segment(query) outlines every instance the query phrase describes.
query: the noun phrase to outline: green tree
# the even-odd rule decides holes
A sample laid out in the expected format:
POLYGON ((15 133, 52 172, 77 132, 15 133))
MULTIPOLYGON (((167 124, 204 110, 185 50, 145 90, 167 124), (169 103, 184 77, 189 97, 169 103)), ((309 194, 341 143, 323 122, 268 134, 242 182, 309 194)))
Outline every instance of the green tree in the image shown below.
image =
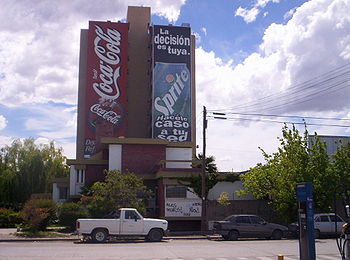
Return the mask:
POLYGON ((79 218, 83 218, 88 216, 88 214, 85 209, 81 204, 72 202, 65 202, 67 203, 63 203, 58 206, 58 216, 59 224, 60 224, 67 227, 68 229, 73 230, 75 229, 76 221, 79 218))
POLYGON ((62 154, 62 149, 56 149, 53 142, 47 145, 36 145, 34 139, 30 138, 22 140, 19 139, 14 141, 10 146, 6 146, 0 150, 0 205, 7 207, 18 205, 27 201, 32 193, 44 193, 51 192, 53 178, 68 176, 69 173, 68 166, 64 164, 66 158, 62 154))
POLYGON ((331 171, 333 179, 332 186, 332 190, 338 194, 333 194, 339 198, 339 196, 345 196, 348 202, 350 197, 350 142, 342 145, 338 146, 336 153, 333 156, 333 163, 331 164, 331 168, 330 173, 331 171))
MULTIPOLYGON (((213 156, 208 156, 210 157, 206 157, 205 162, 205 171, 208 173, 217 173, 218 171, 215 161, 215 157, 213 156)), ((193 168, 202 168, 202 164, 203 156, 202 154, 198 154, 198 157, 194 158, 192 165, 193 168)))
MULTIPOLYGON (((206 175, 205 182, 205 198, 207 198, 209 190, 218 182, 218 172, 217 167, 215 163, 215 158, 214 156, 210 156, 205 158, 205 171, 206 175)), ((186 186, 191 189, 189 190, 194 192, 198 197, 202 197, 201 190, 202 185, 201 184, 201 175, 192 175, 194 176, 186 177, 181 177, 175 178, 179 184, 186 186)), ((199 156, 193 159, 192 166, 194 168, 202 168, 202 158, 203 158, 202 154, 197 155, 199 156)))
MULTIPOLYGON (((233 182, 240 180, 238 174, 234 173, 219 174, 215 161, 215 156, 206 157, 205 164, 205 171, 206 175, 205 182, 205 199, 207 199, 208 194, 211 189, 220 181, 224 181, 233 182)), ((202 198, 201 191, 201 175, 195 175, 188 177, 179 177, 175 178, 179 184, 186 186, 194 193, 199 197, 202 198)), ((202 168, 202 159, 203 157, 201 153, 193 160, 192 167, 195 168, 202 168)))
POLYGON ((21 215, 28 229, 33 232, 44 231, 50 223, 51 224, 56 218, 56 210, 57 206, 55 202, 51 200, 45 199, 33 199, 27 201, 24 206, 21 212, 21 215))
POLYGON ((245 188, 242 193, 250 192, 258 199, 266 199, 270 201, 274 207, 275 211, 287 222, 294 220, 296 216, 295 184, 301 182, 312 182, 314 187, 314 196, 316 208, 321 211, 327 211, 331 202, 330 190, 324 187, 333 183, 331 170, 329 172, 329 158, 327 155, 325 144, 316 137, 311 147, 308 147, 308 133, 306 129, 302 136, 293 124, 292 130, 285 125, 282 129, 282 137, 277 139, 281 142, 277 152, 272 154, 267 154, 264 150, 260 148, 265 159, 265 164, 259 164, 246 173, 241 176, 245 188))
POLYGON ((114 170, 105 172, 106 176, 104 181, 94 183, 91 187, 91 196, 83 196, 81 199, 81 204, 86 205, 91 216, 96 217, 101 217, 119 208, 126 207, 132 207, 138 209, 141 213, 145 213, 144 200, 149 194, 149 191, 147 191, 142 179, 138 177, 133 173, 122 173, 116 170, 114 170))

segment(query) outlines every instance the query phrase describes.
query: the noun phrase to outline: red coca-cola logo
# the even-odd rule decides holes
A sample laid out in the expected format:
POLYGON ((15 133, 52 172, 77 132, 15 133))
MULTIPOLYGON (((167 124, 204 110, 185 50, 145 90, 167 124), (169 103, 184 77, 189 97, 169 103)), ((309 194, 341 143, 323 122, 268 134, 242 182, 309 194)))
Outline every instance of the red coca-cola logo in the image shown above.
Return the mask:
POLYGON ((115 66, 120 63, 120 58, 118 54, 120 53, 120 46, 122 38, 121 33, 117 30, 108 28, 105 33, 99 25, 95 25, 96 29, 95 30, 97 36, 95 37, 94 42, 94 49, 95 53, 99 59, 99 71, 98 76, 99 82, 93 83, 93 88, 98 95, 102 98, 108 100, 113 100, 117 99, 120 95, 120 90, 118 84, 118 79, 120 76, 120 66, 115 66))

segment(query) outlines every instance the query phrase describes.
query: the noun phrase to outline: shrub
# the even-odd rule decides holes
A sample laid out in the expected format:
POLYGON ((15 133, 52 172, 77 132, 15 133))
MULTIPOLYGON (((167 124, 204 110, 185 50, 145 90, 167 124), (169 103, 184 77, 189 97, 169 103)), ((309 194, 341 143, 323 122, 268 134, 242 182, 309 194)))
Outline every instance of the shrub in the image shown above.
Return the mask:
POLYGON ((33 199, 26 202, 21 212, 24 221, 26 225, 28 225, 29 230, 35 232, 40 230, 41 231, 45 230, 49 224, 51 224, 56 218, 56 204, 54 201, 47 199, 33 199))
POLYGON ((223 206, 227 206, 231 204, 230 203, 229 196, 227 192, 222 192, 217 200, 218 203, 223 206))
POLYGON ((58 211, 58 216, 59 224, 63 225, 72 230, 76 229, 75 228, 75 223, 78 218, 83 218, 88 216, 87 212, 82 205, 77 203, 71 202, 66 202, 68 203, 63 203, 59 206, 58 211))
POLYGON ((14 210, 4 208, 0 208, 0 228, 5 228, 16 227, 16 225, 21 223, 20 213, 18 212, 12 211, 14 210))

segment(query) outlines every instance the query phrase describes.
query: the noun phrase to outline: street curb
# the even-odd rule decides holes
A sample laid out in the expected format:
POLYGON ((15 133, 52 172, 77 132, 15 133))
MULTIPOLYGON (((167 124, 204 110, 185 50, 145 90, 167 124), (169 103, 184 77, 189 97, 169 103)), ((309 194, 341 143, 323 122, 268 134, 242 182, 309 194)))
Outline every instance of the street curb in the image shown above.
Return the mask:
POLYGON ((27 238, 29 239, 21 238, 18 239, 16 238, 12 239, 0 239, 0 243, 3 242, 49 242, 66 241, 78 241, 81 239, 75 238, 27 238))
MULTIPOLYGON (((12 239, 0 239, 0 243, 5 242, 50 242, 69 241, 79 241, 82 239, 78 238, 14 238, 12 239)), ((218 236, 171 236, 169 237, 164 237, 163 240, 193 240, 206 239, 211 240, 209 239, 214 239, 221 238, 218 236)))

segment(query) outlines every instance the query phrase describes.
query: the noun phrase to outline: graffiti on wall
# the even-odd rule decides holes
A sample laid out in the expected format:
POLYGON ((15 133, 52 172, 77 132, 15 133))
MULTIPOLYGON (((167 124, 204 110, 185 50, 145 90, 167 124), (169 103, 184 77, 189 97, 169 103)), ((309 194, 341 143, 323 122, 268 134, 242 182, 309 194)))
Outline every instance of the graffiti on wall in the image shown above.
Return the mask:
POLYGON ((202 205, 200 200, 182 201, 176 200, 167 200, 165 203, 165 216, 168 217, 200 217, 201 215, 201 209, 202 205))

